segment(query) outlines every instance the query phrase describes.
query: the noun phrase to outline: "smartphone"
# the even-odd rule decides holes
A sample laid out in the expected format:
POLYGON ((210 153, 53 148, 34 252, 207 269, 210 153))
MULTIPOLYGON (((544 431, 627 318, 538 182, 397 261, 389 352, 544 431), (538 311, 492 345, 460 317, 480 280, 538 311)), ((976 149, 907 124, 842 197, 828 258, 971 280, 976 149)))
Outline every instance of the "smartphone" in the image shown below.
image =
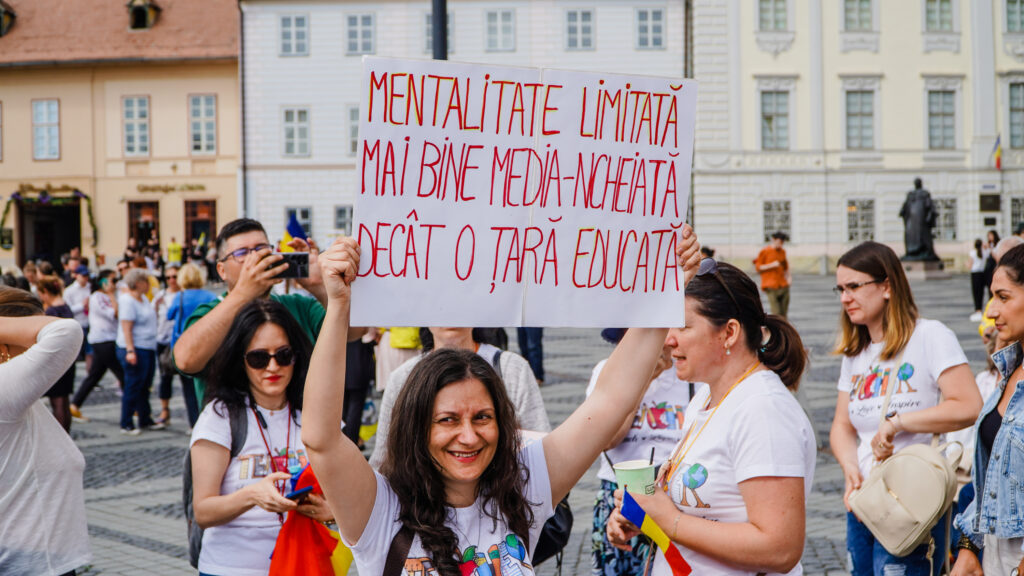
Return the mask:
POLYGON ((293 500, 297 502, 301 502, 312 490, 312 486, 307 486, 309 487, 302 488, 289 493, 285 495, 285 498, 293 500))
POLYGON ((309 278, 309 253, 285 252, 279 254, 283 257, 283 261, 289 265, 286 269, 276 276, 276 278, 309 278))

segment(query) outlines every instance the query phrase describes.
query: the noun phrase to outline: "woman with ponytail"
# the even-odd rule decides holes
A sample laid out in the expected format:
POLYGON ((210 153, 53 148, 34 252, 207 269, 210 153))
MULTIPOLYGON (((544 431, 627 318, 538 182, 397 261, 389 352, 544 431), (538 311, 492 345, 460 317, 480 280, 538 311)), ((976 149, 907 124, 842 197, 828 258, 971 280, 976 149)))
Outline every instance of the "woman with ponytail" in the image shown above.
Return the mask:
MULTIPOLYGON (((667 340, 679 379, 707 383, 687 405, 684 437, 663 465, 655 494, 629 493, 670 538, 694 574, 800 574, 805 532, 805 504, 811 488, 817 448, 810 422, 793 395, 806 363, 806 355, 798 332, 782 317, 764 313, 756 284, 739 269, 706 257, 685 292, 685 327, 670 329, 667 340)), ((622 516, 620 503, 608 524, 609 541, 625 549, 639 530, 622 516)), ((664 576, 674 573, 662 553, 656 552, 652 574, 664 576)), ((613 366, 614 355, 605 369, 613 366)), ((621 502, 621 489, 615 497, 621 502)))
POLYGON ((909 574, 940 574, 946 520, 940 520, 932 531, 936 553, 932 559, 927 542, 908 556, 898 557, 889 554, 849 509, 849 494, 860 486, 875 465, 910 444, 930 443, 933 434, 954 431, 972 425, 983 404, 964 354, 954 333, 938 321, 921 319, 900 260, 891 248, 876 242, 864 242, 844 254, 838 262, 834 291, 841 301, 840 323, 841 333, 836 353, 843 355, 837 404, 830 436, 832 450, 844 472, 846 486, 844 500, 847 510, 847 542, 853 576, 879 575, 893 571, 909 574), (894 385, 885 422, 880 423, 887 388, 894 385))

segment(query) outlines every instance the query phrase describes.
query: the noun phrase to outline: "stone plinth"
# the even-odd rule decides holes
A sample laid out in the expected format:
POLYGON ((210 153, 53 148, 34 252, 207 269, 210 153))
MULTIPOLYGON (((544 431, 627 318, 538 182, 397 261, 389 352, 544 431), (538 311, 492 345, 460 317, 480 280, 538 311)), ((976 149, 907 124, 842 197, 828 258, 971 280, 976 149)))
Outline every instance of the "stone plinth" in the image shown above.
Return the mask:
POLYGON ((948 279, 952 277, 950 273, 944 270, 944 265, 942 261, 903 261, 902 264, 907 277, 911 280, 939 280, 948 279))

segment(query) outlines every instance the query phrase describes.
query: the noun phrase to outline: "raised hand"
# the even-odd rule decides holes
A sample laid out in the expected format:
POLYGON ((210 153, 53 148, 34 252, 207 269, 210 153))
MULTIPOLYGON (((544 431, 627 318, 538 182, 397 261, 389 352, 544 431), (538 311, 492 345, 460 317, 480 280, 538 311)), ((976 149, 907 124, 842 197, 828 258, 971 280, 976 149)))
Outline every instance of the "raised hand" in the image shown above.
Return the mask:
POLYGON ((268 247, 258 251, 250 252, 246 257, 242 265, 238 280, 231 292, 243 297, 245 301, 254 300, 266 294, 273 286, 282 280, 274 277, 286 269, 280 263, 283 258, 280 254, 276 254, 268 247))
POLYGON ((307 252, 309 255, 309 277, 298 279, 298 284, 311 293, 315 291, 317 286, 323 285, 323 280, 320 269, 318 260, 320 252, 315 240, 311 239, 294 238, 286 244, 297 252, 307 252))
POLYGON ((677 265, 684 270, 684 285, 688 283, 697 273, 701 260, 700 245, 692 228, 689 224, 684 224, 680 233, 676 248, 677 265))
POLYGON ((330 247, 319 255, 319 267, 325 289, 329 300, 349 300, 351 293, 351 284, 357 276, 359 265, 359 244, 351 237, 340 237, 334 241, 330 247))

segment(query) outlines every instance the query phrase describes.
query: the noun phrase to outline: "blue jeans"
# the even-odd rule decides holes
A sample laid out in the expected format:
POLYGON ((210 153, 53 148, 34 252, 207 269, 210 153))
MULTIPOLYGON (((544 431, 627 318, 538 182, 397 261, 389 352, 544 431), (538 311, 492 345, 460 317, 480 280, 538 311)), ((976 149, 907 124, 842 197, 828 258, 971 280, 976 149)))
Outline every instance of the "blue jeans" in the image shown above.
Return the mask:
POLYGON ((517 333, 518 345, 522 354, 528 362, 537 380, 544 381, 543 354, 543 347, 542 343, 543 333, 543 328, 517 328, 517 333))
POLYGON ((134 429, 133 414, 138 413, 139 427, 147 427, 154 424, 149 401, 149 396, 156 368, 156 354, 154 350, 136 349, 136 362, 133 366, 126 361, 126 349, 117 346, 117 357, 123 368, 125 378, 121 409, 120 428, 134 429))
POLYGON ((852 565, 850 567, 851 576, 930 576, 939 576, 948 546, 944 546, 946 536, 945 531, 946 518, 945 513, 930 533, 935 540, 935 550, 929 572, 929 561, 927 557, 929 542, 924 543, 909 555, 902 557, 893 556, 878 542, 868 528, 851 513, 847 513, 847 547, 852 565))

